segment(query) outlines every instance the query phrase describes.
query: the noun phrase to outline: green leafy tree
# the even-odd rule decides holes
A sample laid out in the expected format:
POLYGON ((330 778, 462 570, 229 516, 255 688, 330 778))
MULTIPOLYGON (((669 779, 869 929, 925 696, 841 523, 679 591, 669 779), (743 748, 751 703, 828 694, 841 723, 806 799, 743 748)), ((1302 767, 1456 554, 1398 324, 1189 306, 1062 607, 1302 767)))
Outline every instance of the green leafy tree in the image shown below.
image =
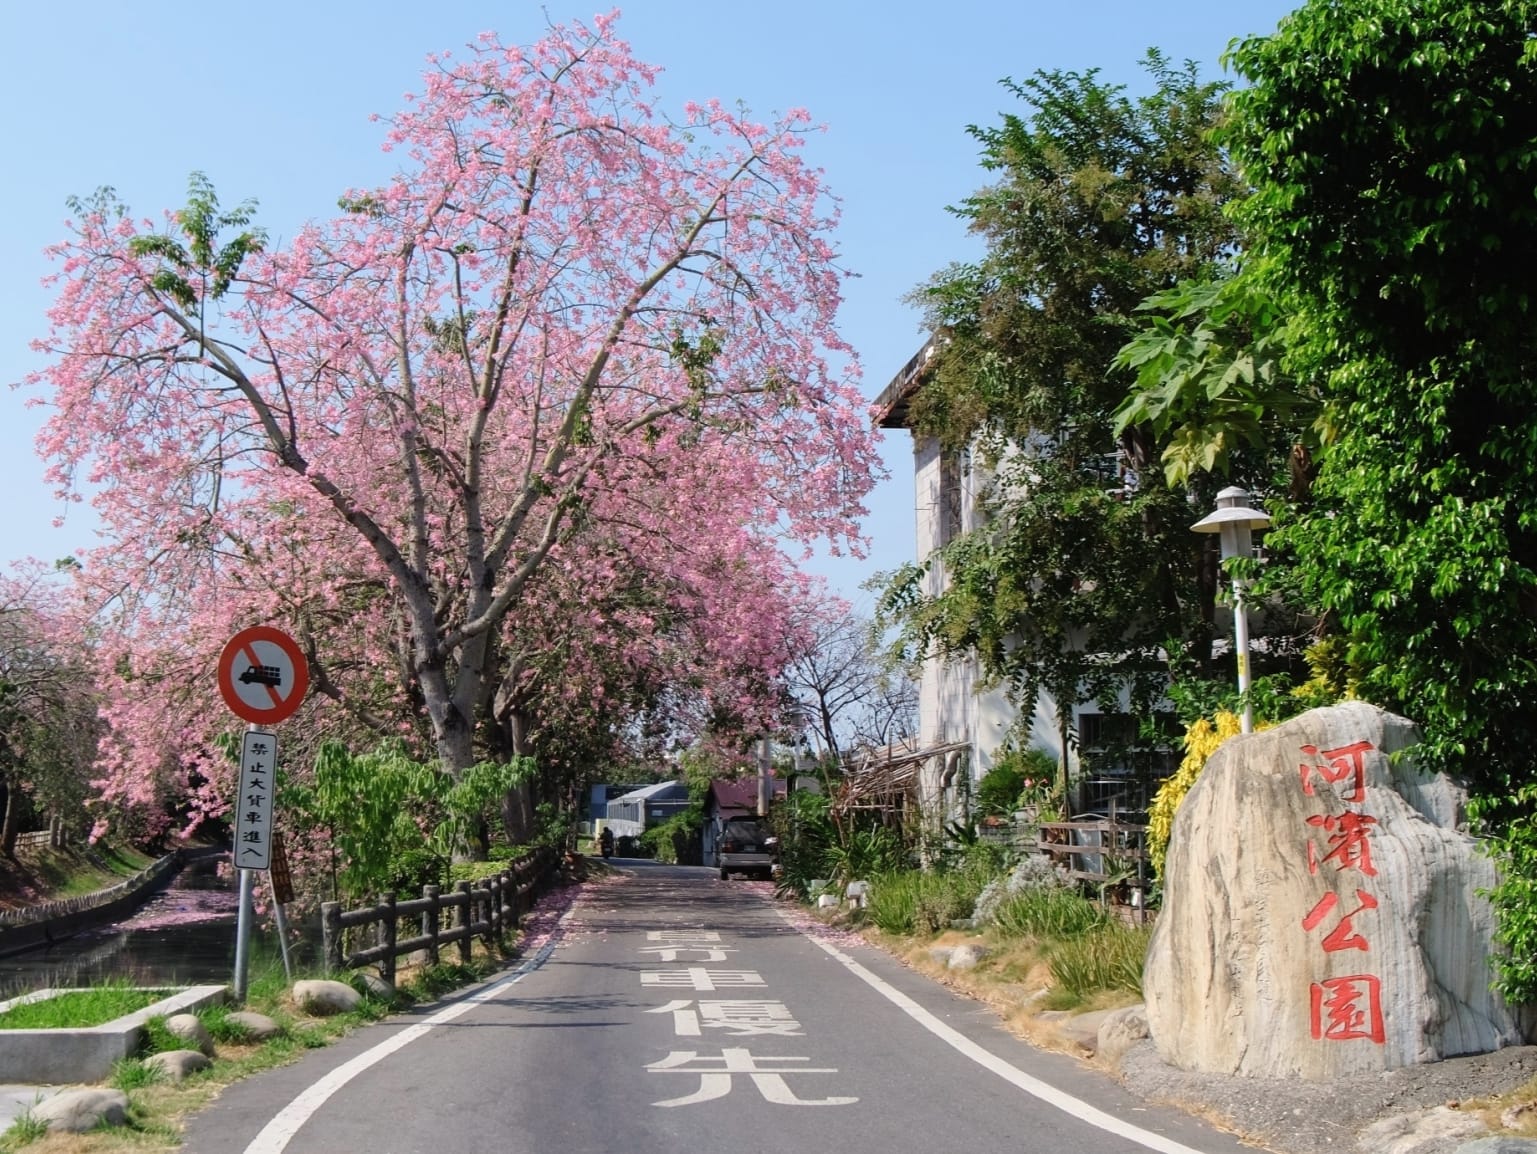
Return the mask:
POLYGON ((1201 81, 1193 64, 1178 68, 1153 51, 1145 59, 1154 90, 1139 99, 1086 73, 1050 71, 1004 86, 1026 106, 994 128, 971 127, 992 182, 954 210, 987 245, 981 260, 944 269, 917 296, 937 337, 935 364, 910 408, 915 431, 977 455, 994 479, 976 499, 982 527, 951 541, 938 555, 896 571, 885 591, 880 612, 900 625, 904 654, 976 652, 988 677, 1007 682, 1022 705, 1045 689, 1059 702, 1064 730, 1072 703, 1093 699, 1117 701, 1125 687, 1144 710, 1164 683, 1166 650, 1191 645, 1209 661, 1216 564, 1201 565, 1186 497, 1141 481, 1159 466, 1162 449, 1152 420, 1114 421, 1137 372, 1115 358, 1142 323, 1136 312, 1145 299, 1187 280, 1203 280, 1231 249, 1236 236, 1222 209, 1240 186, 1209 134, 1221 115, 1223 84, 1201 81), (944 574, 944 590, 934 593, 936 569, 944 574))
POLYGON ((1305 499, 1329 424, 1319 398, 1299 389, 1283 362, 1292 336, 1287 317, 1253 269, 1219 267, 1210 281, 1183 281, 1175 288, 1154 294, 1139 306, 1146 325, 1117 353, 1117 367, 1136 370, 1136 383, 1115 414, 1116 433, 1145 425, 1164 446, 1161 456, 1165 479, 1171 487, 1187 487, 1202 473, 1220 473, 1263 488, 1272 481, 1270 465, 1284 457, 1290 475, 1287 489, 1294 500, 1305 499))
MULTIPOLYGON (((1525 0, 1310 0, 1273 34, 1236 45, 1229 60, 1250 85, 1236 94, 1228 143, 1252 190, 1239 220, 1280 304, 1293 318, 1289 365, 1323 391, 1338 421, 1338 438, 1320 463, 1311 508, 1282 522, 1279 540, 1294 553, 1305 596, 1339 622, 1363 696, 1410 716, 1424 728, 1423 754, 1433 765, 1462 773, 1481 793, 1488 827, 1515 836, 1530 823, 1509 819, 1531 810, 1531 751, 1537 740, 1537 455, 1537 329, 1531 273, 1537 254, 1537 4, 1525 0)), ((1529 957, 1537 940, 1531 885, 1513 884, 1502 894, 1502 926, 1513 951, 1529 957)), ((1521 1000, 1537 999, 1537 972, 1508 968, 1505 992, 1521 1000)), ((1507 865, 1530 874, 1534 855, 1507 847, 1507 865)))
POLYGON ((311 773, 283 782, 279 803, 303 864, 319 863, 319 871, 304 870, 313 884, 315 872, 327 872, 332 899, 360 899, 384 890, 409 889, 446 880, 449 863, 466 842, 487 824, 509 790, 534 769, 531 759, 480 763, 465 770, 456 781, 438 771, 432 763, 414 760, 399 742, 387 742, 370 753, 355 754, 336 741, 321 745, 311 773))

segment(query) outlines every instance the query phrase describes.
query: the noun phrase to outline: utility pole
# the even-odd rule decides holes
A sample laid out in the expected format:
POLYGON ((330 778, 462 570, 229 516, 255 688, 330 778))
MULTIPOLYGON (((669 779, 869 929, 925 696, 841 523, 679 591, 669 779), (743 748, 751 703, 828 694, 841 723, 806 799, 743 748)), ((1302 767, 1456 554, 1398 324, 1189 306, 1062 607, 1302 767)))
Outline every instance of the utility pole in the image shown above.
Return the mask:
POLYGON ((757 814, 761 817, 767 814, 769 805, 770 793, 771 749, 769 738, 765 735, 760 741, 757 804, 757 814))

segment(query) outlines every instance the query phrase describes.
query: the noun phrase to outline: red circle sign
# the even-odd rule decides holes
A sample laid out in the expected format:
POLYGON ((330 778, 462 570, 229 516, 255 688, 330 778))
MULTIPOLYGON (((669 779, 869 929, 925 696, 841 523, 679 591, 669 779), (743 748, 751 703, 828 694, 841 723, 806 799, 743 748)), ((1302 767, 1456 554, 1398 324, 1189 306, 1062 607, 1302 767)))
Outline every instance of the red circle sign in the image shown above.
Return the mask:
POLYGON ((291 716, 302 702, 308 687, 307 663, 297 643, 285 633, 272 627, 258 626, 243 630, 228 642, 221 655, 218 667, 218 686, 225 701, 238 718, 254 724, 274 724, 291 716))

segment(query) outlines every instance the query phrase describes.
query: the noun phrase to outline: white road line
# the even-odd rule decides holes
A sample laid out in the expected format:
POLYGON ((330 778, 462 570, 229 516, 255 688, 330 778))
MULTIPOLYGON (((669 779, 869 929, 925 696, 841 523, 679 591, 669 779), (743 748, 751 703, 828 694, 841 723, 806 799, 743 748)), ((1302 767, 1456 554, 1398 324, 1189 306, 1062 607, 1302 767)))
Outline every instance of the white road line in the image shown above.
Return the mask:
POLYGON ((1028 1074, 983 1048, 944 1022, 831 944, 796 926, 780 912, 781 917, 834 959, 936 1036, 967 1057, 1020 1089, 1089 1125, 1119 1136, 1160 1154, 1202 1154, 1197 1150, 1119 1119, 1028 1074))
POLYGON ((563 925, 575 909, 574 904, 560 919, 545 946, 506 977, 482 990, 444 1008, 423 1021, 404 1030, 337 1067, 300 1094, 272 1118, 245 1149, 245 1154, 281 1154, 296 1133, 331 1096, 360 1074, 437 1026, 453 1020, 475 1007, 491 999, 535 970, 545 961, 553 950, 563 925))

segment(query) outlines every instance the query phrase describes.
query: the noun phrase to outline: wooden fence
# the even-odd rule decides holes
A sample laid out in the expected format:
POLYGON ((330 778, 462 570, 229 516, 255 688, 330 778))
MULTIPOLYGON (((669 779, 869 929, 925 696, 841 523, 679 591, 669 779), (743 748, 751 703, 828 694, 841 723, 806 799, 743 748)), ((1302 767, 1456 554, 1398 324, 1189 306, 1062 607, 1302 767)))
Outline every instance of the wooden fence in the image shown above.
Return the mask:
POLYGON ((344 912, 339 902, 324 902, 321 907, 323 954, 327 970, 336 971, 377 963, 384 981, 395 982, 397 958, 423 950, 430 964, 437 964, 441 947, 457 944, 461 963, 469 963, 474 937, 495 940, 518 925, 553 872, 558 856, 546 847, 522 859, 504 871, 475 883, 461 880, 453 890, 445 893, 437 886, 424 886, 422 897, 399 902, 394 893, 384 893, 375 906, 344 912), (372 926, 373 944, 349 952, 344 949, 346 930, 372 926), (401 919, 409 919, 408 936, 400 936, 401 919))
POLYGON ((1073 879, 1102 885, 1113 884, 1144 889, 1148 875, 1146 841, 1147 827, 1105 819, 1040 823, 1035 848, 1065 868, 1073 879))

